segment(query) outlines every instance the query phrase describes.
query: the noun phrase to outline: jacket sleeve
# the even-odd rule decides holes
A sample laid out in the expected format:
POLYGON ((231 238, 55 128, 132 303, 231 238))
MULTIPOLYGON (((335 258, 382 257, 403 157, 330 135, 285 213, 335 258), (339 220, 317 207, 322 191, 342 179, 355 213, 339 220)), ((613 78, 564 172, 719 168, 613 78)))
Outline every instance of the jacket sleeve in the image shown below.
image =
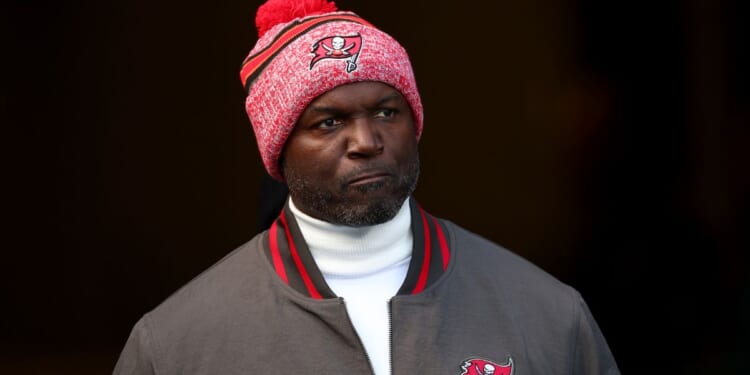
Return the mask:
POLYGON ((573 374, 598 375, 619 375, 620 373, 613 356, 604 337, 585 302, 581 296, 576 291, 576 296, 578 299, 577 310, 577 332, 574 332, 575 339, 573 348, 574 352, 573 361, 574 365, 573 374))
POLYGON ((136 323, 117 362, 113 372, 114 375, 156 375, 157 373, 154 362, 154 343, 146 321, 146 315, 136 323))

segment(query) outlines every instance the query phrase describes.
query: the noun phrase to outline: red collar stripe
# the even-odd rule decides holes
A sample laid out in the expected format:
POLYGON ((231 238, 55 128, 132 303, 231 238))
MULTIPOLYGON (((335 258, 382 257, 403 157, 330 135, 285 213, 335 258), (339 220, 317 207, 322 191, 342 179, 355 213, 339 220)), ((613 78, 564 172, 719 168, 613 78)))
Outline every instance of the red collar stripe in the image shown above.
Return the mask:
POLYGON ((278 245, 277 234, 278 230, 276 221, 271 226, 269 230, 269 244, 271 252, 273 264, 276 272, 283 281, 287 284, 289 284, 288 278, 285 270, 278 245))
POLYGON ((318 291, 311 279, 299 256, 298 252, 293 240, 287 224, 285 212, 282 210, 280 217, 282 224, 284 227, 288 244, 289 244, 290 252, 302 279, 311 297, 315 299, 322 299, 321 295, 318 291))
POLYGON ((411 294, 416 294, 421 292, 425 288, 429 271, 429 267, 431 258, 431 239, 429 227, 424 211, 419 206, 419 210, 421 217, 424 230, 424 257, 423 262, 419 276, 415 287, 411 294))
POLYGON ((356 16, 350 15, 330 15, 305 20, 291 27, 284 31, 268 46, 254 55, 247 58, 243 64, 240 73, 240 77, 244 88, 248 91, 249 85, 249 80, 260 68, 264 66, 282 49, 301 35, 313 28, 321 24, 333 21, 349 21, 371 26, 370 23, 356 16))
POLYGON ((441 251, 443 267, 444 272, 446 270, 450 260, 450 253, 445 236, 441 227, 437 221, 436 217, 431 217, 436 229, 436 231, 439 241, 441 251))

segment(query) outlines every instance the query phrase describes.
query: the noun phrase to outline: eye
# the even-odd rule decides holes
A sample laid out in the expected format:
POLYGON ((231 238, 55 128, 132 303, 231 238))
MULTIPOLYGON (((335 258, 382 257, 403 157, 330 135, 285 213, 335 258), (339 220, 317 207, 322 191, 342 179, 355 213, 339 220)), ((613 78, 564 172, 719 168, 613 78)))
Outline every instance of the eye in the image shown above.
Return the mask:
POLYGON ((376 111, 374 117, 377 118, 383 118, 388 119, 394 117, 398 110, 385 108, 384 109, 380 109, 376 111))
POLYGON ((315 128, 322 129, 328 129, 336 127, 341 125, 342 123, 343 122, 335 118, 328 118, 326 119, 321 121, 316 124, 315 123, 315 128))

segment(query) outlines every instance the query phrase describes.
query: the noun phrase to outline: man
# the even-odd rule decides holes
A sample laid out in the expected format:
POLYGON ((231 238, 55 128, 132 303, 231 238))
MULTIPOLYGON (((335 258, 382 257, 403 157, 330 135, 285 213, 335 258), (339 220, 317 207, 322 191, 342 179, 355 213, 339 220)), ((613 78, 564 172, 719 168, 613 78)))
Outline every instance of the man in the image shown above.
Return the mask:
POLYGON ((430 216, 411 197, 419 175, 418 141, 424 128, 422 106, 408 56, 398 42, 353 13, 339 12, 326 0, 272 0, 260 7, 256 21, 261 37, 242 66, 241 77, 247 91, 246 107, 268 174, 288 185, 290 198, 276 221, 266 230, 187 284, 137 323, 115 368, 115 374, 305 374, 619 374, 616 364, 598 327, 578 293, 514 254, 447 221, 430 216))

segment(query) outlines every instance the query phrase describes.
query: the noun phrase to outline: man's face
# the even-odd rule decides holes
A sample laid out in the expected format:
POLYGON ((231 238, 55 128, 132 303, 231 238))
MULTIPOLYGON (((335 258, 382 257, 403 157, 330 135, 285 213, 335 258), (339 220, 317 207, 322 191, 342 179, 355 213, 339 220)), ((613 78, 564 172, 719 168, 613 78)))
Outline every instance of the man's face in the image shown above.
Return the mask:
POLYGON ((336 224, 359 226, 383 223, 394 217, 407 197, 415 190, 419 172, 419 161, 414 121, 410 106, 403 96, 391 86, 378 82, 360 82, 340 86, 318 97, 305 109, 287 142, 282 155, 282 170, 295 204, 300 210, 313 217, 336 224))

